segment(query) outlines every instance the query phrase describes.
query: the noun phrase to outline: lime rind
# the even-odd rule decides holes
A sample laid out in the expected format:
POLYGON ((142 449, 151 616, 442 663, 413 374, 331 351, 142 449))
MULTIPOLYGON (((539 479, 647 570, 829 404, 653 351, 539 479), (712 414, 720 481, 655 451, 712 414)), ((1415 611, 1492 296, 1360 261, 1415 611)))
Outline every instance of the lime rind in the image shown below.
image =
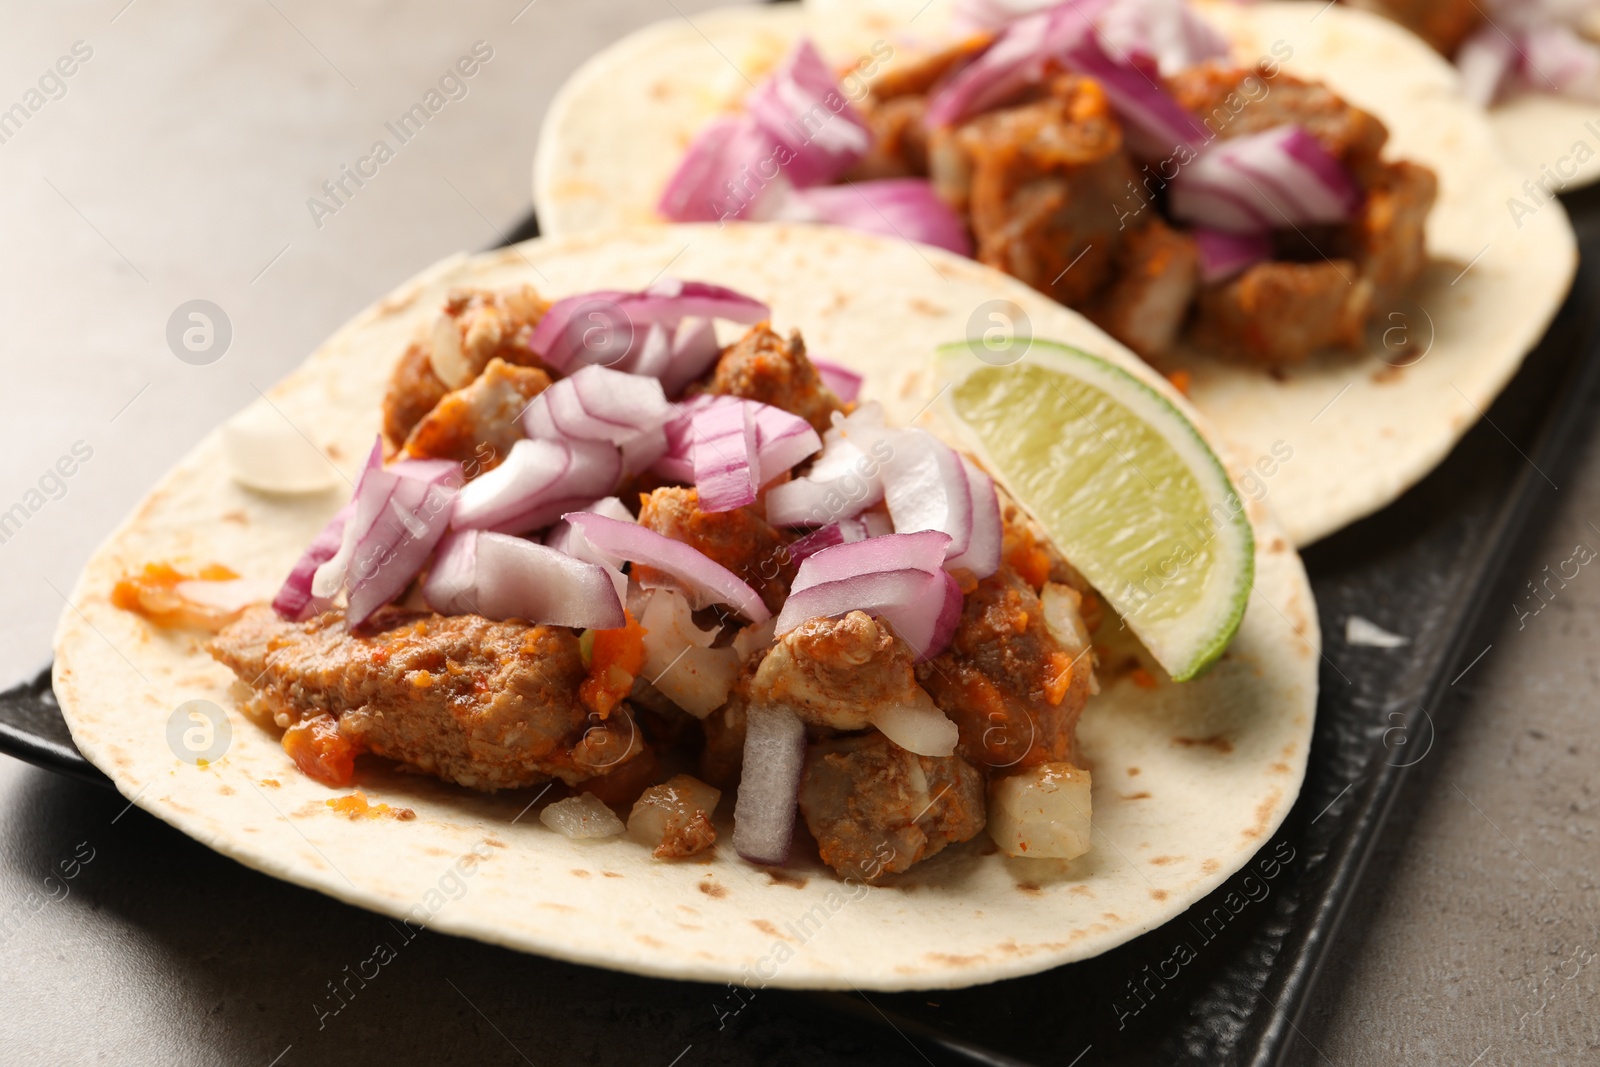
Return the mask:
MULTIPOLYGON (((1243 618, 1254 579, 1254 534, 1243 502, 1226 469, 1194 424, 1159 391, 1109 361, 1060 343, 1033 339, 1022 361, 1005 366, 991 364, 992 354, 980 341, 951 343, 938 349, 943 414, 1019 503, 1058 542, 1071 561, 1109 602, 1176 682, 1196 678, 1221 657, 1236 633, 1243 618), (1010 469, 994 456, 994 442, 972 425, 957 408, 957 391, 976 374, 995 382, 1015 367, 1020 375, 1039 369, 1067 377, 1095 398, 1095 407, 1118 408, 1161 440, 1194 484, 1206 517, 1215 522, 1215 529, 1201 539, 1201 551, 1210 553, 1213 562, 1196 605, 1174 618, 1147 618, 1144 611, 1158 593, 1143 592, 1095 552, 1095 545, 1067 536, 1020 486, 1026 472, 1010 469)), ((1080 450, 1066 459, 1074 463, 1121 462, 1137 471, 1089 415, 1077 412, 1105 445, 1098 456, 1080 450)), ((1180 550, 1188 545, 1178 533, 1180 550)))

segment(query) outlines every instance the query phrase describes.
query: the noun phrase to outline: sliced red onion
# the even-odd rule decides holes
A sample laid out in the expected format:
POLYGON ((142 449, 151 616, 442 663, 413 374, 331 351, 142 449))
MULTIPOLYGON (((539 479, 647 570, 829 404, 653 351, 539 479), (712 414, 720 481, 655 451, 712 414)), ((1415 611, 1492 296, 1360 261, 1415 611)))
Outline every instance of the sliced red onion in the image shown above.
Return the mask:
POLYGON ((770 220, 823 223, 860 231, 897 237, 941 248, 971 258, 974 249, 964 220, 935 192, 931 181, 919 178, 896 178, 849 182, 845 184, 787 191, 775 199, 770 220))
MULTIPOLYGON (((573 550, 577 547, 574 541, 575 530, 569 521, 563 519, 551 527, 544 537, 543 543, 549 547, 581 559, 587 558, 573 550)), ((633 522, 637 521, 617 497, 609 496, 595 501, 591 504, 578 510, 587 513, 596 514, 623 522, 633 522)))
POLYGON ((768 521, 777 526, 820 526, 857 515, 883 499, 883 464, 892 454, 899 432, 886 429, 880 404, 869 401, 847 416, 834 414, 834 425, 825 436, 823 450, 806 475, 769 488, 765 502, 768 521))
MULTIPOLYGON (((1113 5, 1112 0, 1078 0, 1029 15, 1013 22, 978 60, 954 76, 930 101, 926 120, 933 127, 945 127, 1005 102, 1025 86, 1039 82, 1056 63, 1098 81, 1126 128, 1130 148, 1145 158, 1163 158, 1181 147, 1204 143, 1209 137, 1204 126, 1166 91, 1157 68, 1158 57, 1183 51, 1203 52, 1216 46, 1212 36, 1181 25, 1166 33, 1167 40, 1159 44, 1153 36, 1140 48, 1129 50, 1120 42, 1109 47, 1096 27, 1113 5)), ((1112 34, 1126 36, 1134 20, 1130 15, 1114 25, 1112 34)), ((1117 0, 1124 5, 1138 0, 1117 0)))
POLYGON ((964 569, 980 580, 988 577, 998 570, 1002 552, 1003 532, 998 496, 992 478, 965 457, 961 457, 967 481, 971 503, 972 519, 971 539, 965 551, 950 558, 945 565, 952 570, 964 569))
POLYGON ((623 474, 632 475, 649 469, 654 465, 666 454, 668 443, 664 427, 657 427, 625 442, 620 447, 623 474))
MULTIPOLYGON (((944 570, 932 575, 920 569, 905 568, 864 574, 791 592, 780 614, 776 631, 780 636, 811 618, 833 618, 858 610, 879 617, 915 652, 918 663, 938 655, 946 646, 955 627, 947 626, 948 589, 954 588, 959 601, 959 589, 944 570)), ((807 564, 829 552, 837 552, 873 542, 869 541, 826 549, 807 560, 807 564)))
POLYGON ((1027 86, 1042 80, 1051 62, 1093 29, 1091 21, 1105 1, 1099 0, 1077 7, 1068 3, 1015 20, 978 59, 958 73, 931 97, 925 115, 929 127, 948 127, 973 114, 979 113, 1002 103, 1027 86))
POLYGON ((459 529, 487 529, 514 534, 550 525, 568 511, 612 492, 623 468, 617 448, 602 441, 552 441, 539 438, 528 438, 516 442, 503 463, 466 486, 458 497, 452 524, 459 529))
POLYGON ((674 413, 658 380, 597 366, 584 366, 568 377, 557 381, 533 398, 522 414, 524 432, 530 437, 606 441, 618 446, 662 426, 674 413))
MULTIPOLYGON (((582 532, 563 519, 551 527, 544 540, 545 545, 574 558, 601 566, 610 578, 620 600, 626 605, 628 578, 621 570, 619 563, 594 548, 582 532)), ((605 497, 579 510, 630 523, 637 521, 617 497, 605 497)))
POLYGON ((1231 53, 1227 38, 1193 11, 1186 0, 1113 0, 1096 21, 1098 32, 1107 49, 1115 55, 1145 55, 1155 59, 1161 74, 1169 76, 1213 58, 1225 58, 1231 53))
POLYGON ((1481 107, 1488 107, 1498 99, 1503 89, 1516 70, 1519 57, 1516 43, 1496 26, 1486 25, 1463 42, 1456 54, 1455 61, 1461 80, 1463 95, 1471 102, 1481 107))
POLYGON ((809 358, 826 386, 844 403, 853 402, 859 395, 864 376, 837 362, 810 354, 809 358))
POLYGON ((475 613, 494 620, 522 619, 531 623, 589 629, 613 629, 627 625, 622 604, 605 569, 521 538, 486 531, 469 530, 452 532, 423 588, 423 598, 434 610, 447 614, 475 613))
POLYGON ((707 512, 723 512, 755 502, 761 475, 757 447, 755 413, 750 405, 735 402, 708 406, 692 416, 690 452, 700 509, 707 512))
POLYGON ((325 606, 343 586, 347 567, 353 555, 358 537, 373 523, 393 486, 394 476, 383 469, 383 443, 380 435, 375 442, 357 479, 349 506, 351 513, 343 527, 339 545, 334 553, 316 567, 310 585, 310 595, 325 606))
POLYGON ((769 306, 720 285, 666 278, 635 294, 607 289, 560 299, 548 310, 536 328, 529 343, 553 369, 565 373, 578 361, 593 363, 597 360, 583 358, 586 353, 598 354, 600 363, 626 365, 636 347, 645 345, 651 326, 675 327, 686 318, 722 319, 750 326, 770 318, 769 306))
POLYGON ((805 726, 791 708, 756 705, 748 709, 741 777, 735 806, 733 844, 741 857, 762 865, 781 866, 788 859, 806 750, 805 726))
POLYGON ((796 187, 824 185, 836 180, 870 150, 872 137, 869 127, 841 91, 837 80, 809 39, 802 39, 771 75, 746 98, 746 111, 767 134, 784 147, 789 158, 776 157, 785 178, 796 187))
MULTIPOLYGON (((844 544, 817 552, 802 565, 792 585, 792 592, 800 592, 811 587, 854 578, 866 574, 914 569, 929 575, 939 575, 945 562, 950 542, 948 535, 937 531, 922 531, 914 533, 900 533, 844 544)), ((779 634, 794 627, 780 622, 779 634)), ((780 617, 787 619, 787 611, 780 617)))
POLYGON ((1084 33, 1063 52, 1062 59, 1067 67, 1098 82, 1123 125, 1130 150, 1138 157, 1148 159, 1166 159, 1182 148, 1205 143, 1210 135, 1202 123, 1176 101, 1166 89, 1153 59, 1146 53, 1109 53, 1098 33, 1084 33))
POLYGON ((771 614, 753 589, 734 574, 687 544, 666 537, 642 526, 594 514, 573 512, 563 517, 584 534, 592 546, 614 562, 630 561, 648 566, 667 575, 681 585, 697 610, 716 604, 730 605, 751 622, 762 622, 771 614))
POLYGON ((934 531, 911 534, 894 534, 823 549, 803 561, 774 631, 781 636, 810 618, 834 618, 857 609, 882 618, 916 653, 919 661, 934 657, 946 647, 960 618, 961 593, 942 565, 950 541, 947 535, 934 531))
POLYGON ((952 24, 959 32, 978 32, 999 30, 1021 18, 1057 5, 1061 0, 956 0, 951 13, 952 24))
POLYGON ((1272 257, 1273 245, 1271 234, 1267 232, 1235 233, 1196 226, 1191 232, 1197 243, 1199 254, 1202 280, 1207 283, 1214 283, 1234 276, 1256 263, 1268 260, 1272 257))
POLYGON ((791 543, 788 547, 788 553, 791 560, 798 564, 823 549, 863 540, 870 535, 865 520, 854 518, 848 518, 819 528, 791 543))
POLYGON ((668 397, 677 396, 689 383, 705 374, 718 359, 721 349, 717 341, 713 321, 709 318, 689 318, 679 323, 672 340, 668 368, 658 376, 668 397))
POLYGON ((356 505, 354 499, 344 505, 319 532, 296 563, 272 602, 272 607, 282 617, 291 621, 303 621, 318 611, 317 600, 312 593, 312 583, 318 567, 338 553, 342 543, 345 526, 355 513, 356 505))
POLYGON ((822 448, 822 439, 805 419, 774 406, 746 400, 741 402, 753 416, 757 433, 757 448, 759 459, 759 483, 765 484, 811 456, 822 448))
POLYGON ((1522 57, 1519 71, 1523 85, 1535 92, 1554 92, 1585 99, 1600 99, 1600 48, 1567 25, 1552 23, 1533 26, 1520 36, 1522 57))
POLYGON ((755 206, 765 185, 761 175, 764 169, 776 172, 779 149, 778 143, 750 114, 717 117, 704 127, 694 139, 662 193, 656 209, 669 221, 690 222, 712 222, 746 218, 755 206))
MULTIPOLYGON (((348 590, 347 626, 355 629, 402 592, 417 575, 449 527, 455 501, 465 479, 459 462, 439 460, 411 460, 397 464, 388 471, 395 479, 387 500, 374 522, 360 533, 345 577, 348 590)), ((363 503, 358 502, 358 516, 363 503)))
POLYGON ((897 533, 906 534, 918 531, 940 531, 950 536, 947 554, 953 558, 966 552, 970 544, 973 527, 973 505, 964 462, 956 452, 933 435, 921 430, 910 430, 902 433, 895 441, 893 454, 883 464, 884 498, 897 533))
MULTIPOLYGON (((749 475, 757 489, 820 450, 822 441, 806 420, 773 406, 731 396, 702 394, 678 405, 679 416, 665 425, 665 452, 652 468, 657 474, 674 481, 694 482, 701 491, 701 505, 704 510, 721 511, 753 502, 755 490, 724 493, 721 488, 714 490, 708 503, 703 477, 719 477, 724 468, 737 467, 742 471, 746 462, 741 441, 745 420, 753 420, 755 446, 748 458, 749 475)), ((729 485, 743 486, 742 475, 729 485)))
POLYGON ((1171 184, 1170 205, 1174 217, 1188 223, 1233 233, 1251 233, 1293 226, 1339 223, 1349 219, 1361 201, 1362 191, 1348 171, 1312 135, 1296 124, 1217 143, 1184 168, 1171 184))

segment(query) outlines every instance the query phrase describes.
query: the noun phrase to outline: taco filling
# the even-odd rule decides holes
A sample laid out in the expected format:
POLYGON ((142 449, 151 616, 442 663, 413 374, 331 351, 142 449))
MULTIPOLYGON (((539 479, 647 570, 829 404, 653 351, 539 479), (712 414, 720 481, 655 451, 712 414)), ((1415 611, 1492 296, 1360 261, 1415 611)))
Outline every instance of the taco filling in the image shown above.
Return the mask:
POLYGON ((531 289, 456 293, 398 360, 383 402, 383 429, 347 503, 307 548, 272 602, 200 616, 173 613, 187 583, 166 583, 157 613, 136 596, 118 602, 163 624, 209 624, 211 654, 250 689, 247 711, 282 730, 282 747, 304 774, 333 787, 351 784, 365 755, 480 792, 558 784, 542 821, 575 838, 626 831, 666 860, 714 848, 721 793, 735 794, 733 846, 753 863, 785 863, 798 817, 823 860, 844 875, 877 882, 985 830, 1012 856, 1074 857, 1089 849, 1089 782, 1074 732, 1096 685, 1092 637, 1103 609, 1094 591, 974 461, 922 429, 889 427, 852 372, 810 356, 800 335, 773 332, 767 306, 720 286, 666 279, 637 294, 606 290, 547 303, 531 289), (731 345, 716 342, 714 319, 746 328, 731 345))
POLYGON ((845 225, 937 244, 1004 271, 1087 316, 1148 360, 1158 360, 1182 341, 1270 368, 1301 362, 1317 350, 1363 348, 1367 323, 1403 294, 1426 267, 1425 225, 1436 196, 1436 175, 1423 165, 1381 157, 1388 134, 1382 122, 1324 87, 1285 73, 1279 53, 1239 67, 1222 36, 1175 0, 1075 0, 1018 16, 985 4, 969 35, 915 55, 903 55, 869 83, 847 68, 844 85, 805 39, 731 114, 718 119, 693 142, 659 203, 661 214, 679 221, 787 219, 845 225))
POLYGON ((1457 64, 1466 96, 1483 106, 1524 93, 1554 95, 1600 101, 1600 6, 1591 0, 1447 0, 1345 0, 1355 6, 1374 11, 1400 23, 1457 64))

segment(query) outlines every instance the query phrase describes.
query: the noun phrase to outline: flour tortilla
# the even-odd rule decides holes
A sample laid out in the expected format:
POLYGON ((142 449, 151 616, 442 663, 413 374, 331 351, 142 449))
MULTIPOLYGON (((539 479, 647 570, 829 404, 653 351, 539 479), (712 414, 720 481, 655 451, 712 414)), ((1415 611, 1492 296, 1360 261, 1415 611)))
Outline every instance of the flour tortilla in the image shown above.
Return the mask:
MULTIPOLYGON (((77 745, 132 801, 211 847, 265 872, 394 917, 421 916, 436 929, 581 963, 667 977, 802 987, 896 989, 963 986, 1023 974, 1098 954, 1170 919, 1217 886, 1268 842, 1300 790, 1312 731, 1320 641, 1312 596, 1297 555, 1259 502, 1249 506, 1257 531, 1257 589, 1229 655, 1200 681, 1145 690, 1123 677, 1090 702, 1079 733, 1094 774, 1094 849, 1078 861, 1014 860, 986 852, 986 834, 920 865, 892 888, 847 885, 822 866, 798 866, 784 882, 738 859, 728 843, 733 796, 724 795, 720 846, 705 859, 664 863, 627 838, 575 843, 544 827, 527 808, 537 789, 489 796, 364 764, 357 777, 372 802, 414 808, 416 820, 349 820, 324 805, 339 794, 300 775, 282 751, 276 734, 245 717, 231 673, 205 655, 203 635, 165 631, 107 602, 115 579, 148 561, 223 562, 250 578, 280 579, 348 490, 297 498, 256 494, 228 480, 218 433, 210 434, 172 471, 90 560, 56 637, 55 690, 77 745), (225 754, 202 769, 178 760, 166 737, 175 708, 197 699, 225 709, 233 736, 225 754), (451 871, 472 850, 486 856, 465 880, 451 871), (440 893, 464 883, 460 900, 440 893)), ((960 258, 866 235, 809 228, 654 227, 610 238, 543 239, 485 255, 445 259, 356 317, 269 394, 274 406, 352 476, 376 433, 385 379, 416 328, 432 318, 450 287, 535 284, 550 298, 602 288, 640 289, 662 274, 720 282, 772 303, 776 329, 800 328, 814 349, 864 371, 867 391, 904 422, 929 400, 921 359, 939 343, 962 337, 973 305, 1009 298, 1031 315, 1037 331, 1120 363, 1184 407, 1168 385, 1085 321, 1009 278, 960 258)))
MULTIPOLYGON (((1460 97, 1453 67, 1412 35, 1374 14, 1316 3, 1207 4, 1201 10, 1234 41, 1238 61, 1253 64, 1281 41, 1294 51, 1285 71, 1325 82, 1351 102, 1379 116, 1390 129, 1389 156, 1423 162, 1439 175, 1441 195, 1428 224, 1429 269, 1394 315, 1374 322, 1366 353, 1329 353, 1276 378, 1260 370, 1189 352, 1163 361, 1163 368, 1190 370, 1192 400, 1250 460, 1292 454, 1267 484, 1276 512, 1297 545, 1306 545, 1385 506, 1426 475, 1493 401, 1545 330, 1569 288, 1576 268, 1576 240, 1559 202, 1514 219, 1506 203, 1522 193, 1523 174, 1504 161, 1488 121, 1460 97)), ((535 165, 534 196, 546 232, 557 235, 597 231, 654 219, 658 195, 694 135, 715 114, 732 109, 804 33, 841 66, 872 56, 874 42, 888 42, 900 57, 948 37, 949 0, 812 0, 811 4, 721 9, 648 27, 593 58, 561 90, 543 127, 535 165)))

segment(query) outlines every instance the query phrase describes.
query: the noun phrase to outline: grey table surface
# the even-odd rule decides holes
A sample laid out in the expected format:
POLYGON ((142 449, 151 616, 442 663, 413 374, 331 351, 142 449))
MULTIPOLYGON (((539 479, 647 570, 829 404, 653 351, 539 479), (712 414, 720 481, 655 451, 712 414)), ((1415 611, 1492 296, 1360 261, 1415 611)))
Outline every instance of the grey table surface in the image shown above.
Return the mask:
MULTIPOLYGON (((0 346, 8 383, 0 460, 0 511, 24 501, 31 517, 0 544, 0 683, 25 678, 48 660, 51 629, 83 560, 150 484, 216 422, 244 406, 356 310, 445 253, 493 244, 528 211, 531 158, 543 108, 562 79, 596 48, 649 21, 693 16, 708 0, 459 0, 453 3, 273 0, 214 6, 189 0, 74 0, 47 5, 0 2, 0 110, 21 101, 30 116, 0 144, 0 346), (334 214, 315 219, 306 203, 475 46, 493 55, 419 134, 334 214), (220 305, 234 332, 226 356, 204 367, 176 360, 165 339, 169 315, 192 298, 220 305), (47 475, 74 448, 93 454, 67 479, 47 475)), ((619 977, 428 933, 336 1016, 318 1017, 326 986, 384 935, 384 921, 223 859, 108 793, 0 757, 0 1063, 592 1063, 597 1064, 924 1063, 896 1034, 856 1033, 767 998, 719 1031, 710 989, 619 977)), ((1588 568, 1537 615, 1520 619, 1509 601, 1492 648, 1461 682, 1435 747, 1415 770, 1337 945, 1292 1057, 1294 1064, 1436 1063, 1461 1065, 1599 1063, 1600 807, 1594 694, 1600 689, 1600 582, 1588 568)), ((1561 510, 1517 567, 1532 581, 1583 542, 1600 548, 1600 442, 1592 442, 1561 486, 1561 510)))

